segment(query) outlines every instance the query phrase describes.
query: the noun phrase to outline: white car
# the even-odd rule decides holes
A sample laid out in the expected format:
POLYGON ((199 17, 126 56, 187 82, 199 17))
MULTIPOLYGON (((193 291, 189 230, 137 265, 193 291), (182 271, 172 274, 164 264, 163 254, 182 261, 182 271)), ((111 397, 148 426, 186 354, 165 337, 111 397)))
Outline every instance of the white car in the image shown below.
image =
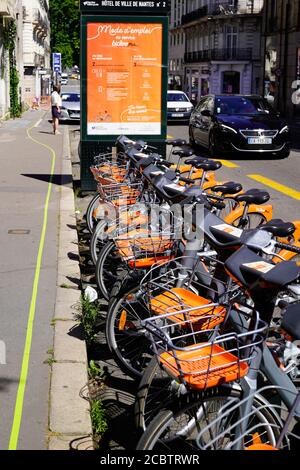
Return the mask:
POLYGON ((80 94, 75 92, 70 92, 72 93, 63 93, 61 94, 62 102, 61 112, 59 120, 62 121, 70 121, 74 120, 79 121, 80 119, 80 94))
POLYGON ((187 96, 184 92, 175 90, 169 90, 167 93, 167 115, 168 121, 189 121, 193 109, 193 105, 187 96))
POLYGON ((62 73, 61 76, 61 85, 67 85, 68 83, 68 74, 66 73, 62 73))

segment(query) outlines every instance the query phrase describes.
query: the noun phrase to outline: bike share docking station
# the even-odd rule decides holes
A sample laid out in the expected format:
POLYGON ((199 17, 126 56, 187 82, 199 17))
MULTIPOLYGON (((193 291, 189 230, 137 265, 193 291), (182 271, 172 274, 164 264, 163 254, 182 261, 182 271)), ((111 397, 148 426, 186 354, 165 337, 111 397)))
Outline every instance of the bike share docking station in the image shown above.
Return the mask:
POLYGON ((80 146, 81 168, 81 189, 87 191, 95 189, 95 182, 90 170, 95 155, 112 151, 117 137, 123 134, 135 140, 140 139, 157 148, 158 153, 166 156, 167 118, 168 57, 168 25, 169 1, 143 1, 101 0, 89 1, 81 0, 80 6, 81 12, 81 133, 80 146))

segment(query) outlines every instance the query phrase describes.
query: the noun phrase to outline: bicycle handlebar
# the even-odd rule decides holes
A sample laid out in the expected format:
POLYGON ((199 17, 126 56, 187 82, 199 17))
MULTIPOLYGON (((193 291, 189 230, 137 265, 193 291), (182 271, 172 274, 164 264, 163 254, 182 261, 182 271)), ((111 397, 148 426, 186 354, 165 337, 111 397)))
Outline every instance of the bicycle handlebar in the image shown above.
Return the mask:
POLYGON ((195 180, 194 180, 180 176, 179 179, 180 181, 190 184, 194 184, 195 182, 195 180))
POLYGON ((294 252, 298 254, 300 254, 300 247, 298 247, 294 245, 286 244, 287 243, 276 242, 276 247, 287 250, 288 251, 294 252))

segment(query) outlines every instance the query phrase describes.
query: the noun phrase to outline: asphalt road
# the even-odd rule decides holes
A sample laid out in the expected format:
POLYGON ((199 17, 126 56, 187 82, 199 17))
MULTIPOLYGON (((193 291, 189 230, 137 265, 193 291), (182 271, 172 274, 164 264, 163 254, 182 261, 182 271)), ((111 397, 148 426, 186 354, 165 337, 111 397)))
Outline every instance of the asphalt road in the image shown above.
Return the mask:
MULTIPOLYGON (((294 148, 290 154, 289 158, 281 160, 267 159, 260 156, 256 159, 236 156, 232 159, 222 160, 223 166, 217 173, 217 178, 221 181, 233 181, 242 183, 244 189, 258 188, 266 190, 270 193, 274 211, 273 216, 282 218, 286 221, 300 220, 300 151, 294 148)), ((175 123, 168 126, 168 133, 169 137, 188 139, 188 126, 175 123)), ((199 148, 200 152, 206 155, 205 150, 199 148)))
POLYGON ((48 427, 48 405, 50 370, 47 360, 49 356, 47 352, 53 348, 53 328, 50 323, 53 317, 56 293, 58 225, 62 143, 62 135, 53 136, 51 124, 47 121, 50 116, 41 111, 30 110, 20 119, 8 121, 1 126, 0 131, 0 215, 1 219, 0 234, 0 307, 1 317, 0 338, 6 345, 6 364, 0 364, 0 450, 8 449, 11 435, 17 436, 17 449, 45 449, 48 427), (54 171, 55 175, 48 210, 48 221, 38 286, 36 296, 33 290, 34 281, 37 277, 36 270, 44 217, 45 204, 51 167, 51 154, 48 149, 39 145, 28 137, 27 130, 36 123, 31 132, 32 137, 56 149, 57 159, 54 171), (26 361, 25 344, 29 344, 27 333, 31 331, 32 324, 32 345, 29 358, 28 374, 25 381, 20 379, 22 361, 26 361), (16 408, 16 400, 20 383, 21 387, 26 382, 24 400, 19 401, 16 408), (28 322, 32 301, 36 301, 34 321, 28 322), (17 425, 21 421, 19 434, 17 425))

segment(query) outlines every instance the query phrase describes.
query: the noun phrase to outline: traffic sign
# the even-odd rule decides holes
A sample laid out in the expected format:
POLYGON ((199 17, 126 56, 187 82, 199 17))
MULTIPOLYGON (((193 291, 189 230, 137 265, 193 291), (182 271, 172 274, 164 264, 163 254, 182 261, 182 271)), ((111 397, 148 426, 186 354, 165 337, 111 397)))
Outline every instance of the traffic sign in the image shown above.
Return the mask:
POLYGON ((52 64, 53 72, 60 73, 61 73, 62 68, 61 61, 61 53, 53 53, 52 56, 52 64))

